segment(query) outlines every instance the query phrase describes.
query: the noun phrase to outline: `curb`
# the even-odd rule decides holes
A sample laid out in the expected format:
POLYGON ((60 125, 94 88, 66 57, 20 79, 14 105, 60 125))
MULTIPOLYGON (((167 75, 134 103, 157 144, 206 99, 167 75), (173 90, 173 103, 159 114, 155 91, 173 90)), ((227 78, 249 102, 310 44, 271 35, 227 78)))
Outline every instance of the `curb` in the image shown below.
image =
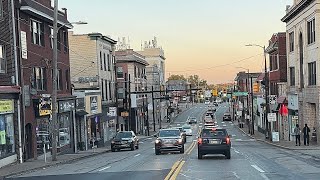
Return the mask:
POLYGON ((318 149, 305 148, 301 148, 295 149, 297 148, 292 148, 285 146, 277 144, 275 144, 271 142, 261 139, 257 139, 249 134, 247 133, 242 129, 237 126, 237 128, 249 137, 258 141, 261 142, 274 146, 280 148, 288 150, 320 150, 318 149))
POLYGON ((26 170, 10 174, 6 175, 2 177, 0 175, 0 180, 4 180, 12 176, 17 176, 22 175, 26 173, 34 172, 38 170, 40 170, 44 168, 54 167, 60 165, 76 162, 81 160, 97 156, 102 154, 111 152, 110 148, 109 150, 108 148, 106 151, 98 152, 94 154, 86 155, 88 156, 83 156, 78 158, 66 160, 59 162, 58 162, 54 164, 47 164, 43 166, 26 170), (4 179, 1 179, 2 178, 4 179))

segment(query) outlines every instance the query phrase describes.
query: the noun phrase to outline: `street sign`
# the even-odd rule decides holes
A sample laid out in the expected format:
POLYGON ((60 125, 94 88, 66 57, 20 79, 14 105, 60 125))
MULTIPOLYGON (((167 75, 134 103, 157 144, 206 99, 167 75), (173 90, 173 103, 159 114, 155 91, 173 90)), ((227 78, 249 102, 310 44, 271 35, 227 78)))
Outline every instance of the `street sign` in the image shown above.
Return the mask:
POLYGON ((248 92, 233 92, 233 96, 248 96, 248 92))
POLYGON ((268 119, 268 122, 275 122, 276 120, 276 113, 268 113, 268 117, 267 115, 268 119))
POLYGON ((269 95, 269 103, 272 104, 276 104, 277 100, 277 95, 269 95))

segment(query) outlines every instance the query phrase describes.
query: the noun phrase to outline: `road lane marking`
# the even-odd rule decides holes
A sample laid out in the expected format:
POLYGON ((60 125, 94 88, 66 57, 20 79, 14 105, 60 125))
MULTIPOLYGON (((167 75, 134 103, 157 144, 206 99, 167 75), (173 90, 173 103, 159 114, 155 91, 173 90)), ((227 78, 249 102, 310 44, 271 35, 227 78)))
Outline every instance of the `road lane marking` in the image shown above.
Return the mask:
POLYGON ((240 178, 235 171, 234 173, 233 171, 233 175, 238 179, 240 179, 240 178))
POLYGON ((261 173, 265 173, 265 171, 260 168, 256 165, 251 165, 251 166, 261 173))
POLYGON ((111 168, 111 166, 106 166, 108 167, 105 167, 97 171, 101 171, 100 172, 105 170, 111 168))
POLYGON ((170 179, 171 180, 176 180, 176 179, 182 168, 185 162, 186 161, 181 161, 181 162, 178 166, 170 179))
POLYGON ((137 154, 133 157, 137 157, 141 155, 142 154, 137 154))
POLYGON ((223 124, 226 122, 221 122, 223 124))
POLYGON ((143 144, 145 142, 139 142, 139 144, 143 144))
POLYGON ((236 150, 233 151, 238 154, 240 153, 240 152, 236 150))
POLYGON ((153 138, 148 138, 146 139, 151 140, 153 138))
POLYGON ((226 127, 226 124, 223 124, 223 127, 226 127))
POLYGON ((164 180, 169 180, 178 166, 180 164, 181 160, 179 160, 175 162, 167 176, 166 176, 164 180))

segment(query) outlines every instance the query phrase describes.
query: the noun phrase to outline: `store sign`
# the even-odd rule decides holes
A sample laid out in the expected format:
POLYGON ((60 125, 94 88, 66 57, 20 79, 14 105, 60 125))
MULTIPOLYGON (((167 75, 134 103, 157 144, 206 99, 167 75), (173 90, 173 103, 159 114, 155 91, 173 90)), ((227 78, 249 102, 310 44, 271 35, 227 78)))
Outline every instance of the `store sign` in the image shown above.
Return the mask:
POLYGON ((117 114, 117 108, 115 107, 109 107, 109 111, 108 116, 110 116, 115 117, 117 114))
POLYGON ((277 118, 276 113, 268 113, 267 119, 268 117, 268 122, 275 122, 277 118))
POLYGON ((75 105, 74 100, 69 100, 67 101, 59 101, 59 111, 60 113, 65 112, 73 111, 75 109, 75 105))
POLYGON ((51 108, 52 103, 50 102, 52 102, 51 95, 49 94, 42 94, 40 99, 39 108, 39 116, 44 116, 49 115, 51 114, 52 106, 51 108))
POLYGON ((13 113, 14 111, 13 104, 13 100, 0 100, 0 114, 13 113))
POLYGON ((294 110, 298 110, 299 109, 298 100, 298 95, 296 94, 288 94, 288 109, 294 110))
POLYGON ((98 111, 98 104, 97 100, 98 102, 98 97, 97 96, 93 96, 91 97, 90 98, 90 110, 92 114, 96 114, 98 111))
POLYGON ((77 98, 76 101, 76 109, 79 110, 83 110, 85 107, 85 102, 84 98, 77 98))

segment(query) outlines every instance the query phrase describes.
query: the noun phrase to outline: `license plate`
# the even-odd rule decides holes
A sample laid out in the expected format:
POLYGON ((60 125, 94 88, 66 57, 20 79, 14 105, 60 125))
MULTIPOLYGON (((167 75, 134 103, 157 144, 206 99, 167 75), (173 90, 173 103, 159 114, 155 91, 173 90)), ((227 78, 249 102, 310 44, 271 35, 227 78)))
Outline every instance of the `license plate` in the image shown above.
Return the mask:
POLYGON ((127 144, 127 141, 122 141, 122 144, 127 144))
POLYGON ((219 144, 219 141, 215 140, 211 140, 210 139, 209 144, 219 144))

